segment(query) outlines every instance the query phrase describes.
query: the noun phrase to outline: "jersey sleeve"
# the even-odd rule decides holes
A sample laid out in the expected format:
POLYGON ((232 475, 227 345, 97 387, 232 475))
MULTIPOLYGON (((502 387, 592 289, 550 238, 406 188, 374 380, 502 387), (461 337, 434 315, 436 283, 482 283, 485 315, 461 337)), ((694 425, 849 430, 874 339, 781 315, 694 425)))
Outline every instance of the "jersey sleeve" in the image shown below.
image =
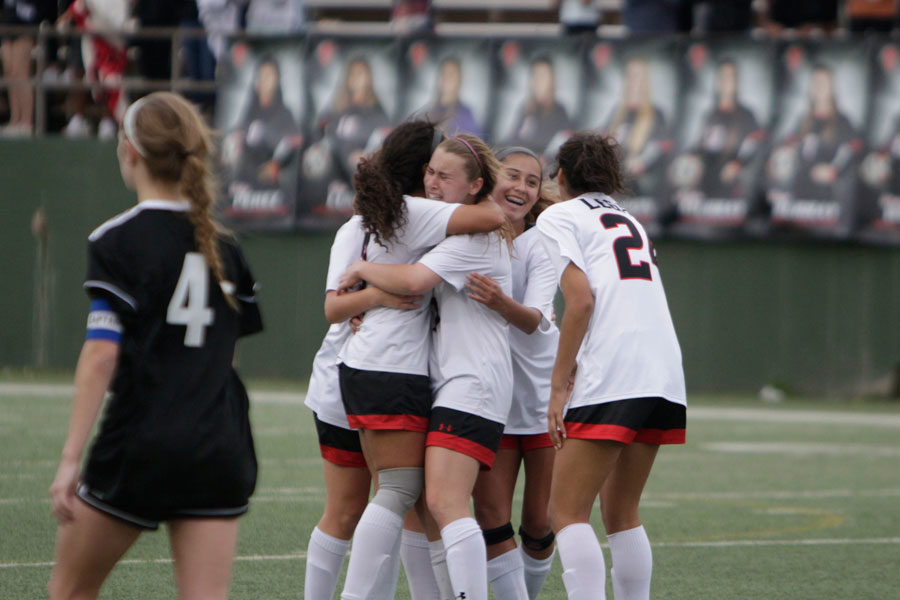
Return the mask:
POLYGON ((102 237, 98 239, 89 241, 87 274, 83 287, 92 299, 101 298, 107 300, 109 310, 123 314, 132 314, 137 312, 139 308, 139 284, 134 278, 139 269, 130 269, 121 261, 124 253, 116 248, 109 237, 102 237))
POLYGON ((240 311, 240 321, 239 336, 245 336, 263 331, 263 323, 256 293, 259 287, 239 246, 231 244, 227 245, 232 255, 236 271, 233 276, 234 296, 238 303, 240 311))
POLYGON ((493 264, 493 260, 489 253, 499 251, 494 245, 485 242, 490 234, 481 234, 477 235, 458 235, 448 237, 420 259, 420 263, 426 266, 459 292, 464 288, 468 274, 474 272, 489 272, 493 264))
POLYGON ((447 227, 452 214, 460 205, 422 198, 414 197, 405 197, 407 209, 407 220, 402 238, 410 249, 423 249, 435 246, 447 237, 447 227))
POLYGON ((578 241, 578 228, 576 220, 564 204, 560 204, 547 209, 538 217, 536 226, 541 236, 543 244, 558 281, 570 262, 587 274, 587 265, 578 241))
POLYGON ((529 245, 526 260, 526 266, 528 274, 528 278, 522 305, 538 309, 542 313, 541 328, 549 327, 552 322, 553 303, 557 288, 557 275, 539 236, 529 245))
POLYGON ((353 217, 342 226, 336 234, 331 249, 326 281, 326 291, 337 290, 341 275, 358 259, 362 257, 362 251, 365 240, 365 235, 361 219, 357 217, 353 217))

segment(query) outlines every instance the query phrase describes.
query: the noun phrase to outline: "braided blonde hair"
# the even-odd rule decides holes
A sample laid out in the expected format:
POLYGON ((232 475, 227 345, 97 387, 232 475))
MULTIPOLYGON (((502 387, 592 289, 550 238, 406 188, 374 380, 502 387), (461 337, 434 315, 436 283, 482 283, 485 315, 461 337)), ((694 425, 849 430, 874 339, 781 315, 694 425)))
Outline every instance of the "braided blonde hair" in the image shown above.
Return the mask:
MULTIPOLYGON (((126 134, 139 149, 148 172, 152 177, 161 181, 180 184, 182 192, 190 202, 189 219, 194 228, 195 243, 220 286, 225 279, 225 270, 219 247, 219 240, 226 232, 216 221, 213 215, 216 199, 216 186, 210 160, 213 148, 211 131, 196 108, 182 96, 168 92, 155 92, 139 100, 140 106, 135 106, 134 115, 126 115, 126 134)), ((237 304, 232 294, 225 294, 229 305, 236 309, 237 304)))

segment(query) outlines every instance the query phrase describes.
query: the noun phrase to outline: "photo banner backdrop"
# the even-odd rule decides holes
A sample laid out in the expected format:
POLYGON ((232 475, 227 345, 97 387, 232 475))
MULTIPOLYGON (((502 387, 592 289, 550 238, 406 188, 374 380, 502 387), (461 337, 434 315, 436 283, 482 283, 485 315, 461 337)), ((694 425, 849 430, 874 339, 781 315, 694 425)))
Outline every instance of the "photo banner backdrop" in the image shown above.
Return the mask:
POLYGON ((900 244, 900 44, 894 41, 878 43, 872 54, 874 83, 869 122, 866 132, 867 152, 860 164, 860 192, 857 199, 859 208, 860 238, 869 242, 900 244))
POLYGON ((402 119, 415 118, 425 118, 437 123, 447 136, 459 133, 471 133, 483 139, 492 103, 493 78, 491 61, 484 59, 490 55, 490 41, 483 39, 462 39, 425 38, 410 40, 402 50, 401 70, 403 85, 400 91, 400 108, 399 115, 402 119))
POLYGON ((310 109, 310 143, 304 151, 300 163, 297 221, 298 228, 306 230, 335 229, 353 213, 353 196, 352 179, 359 159, 376 150, 398 119, 400 42, 392 38, 374 38, 315 36, 308 40, 305 64, 309 80, 308 86, 310 109))
POLYGON ((854 232, 857 218, 856 193, 858 186, 858 166, 864 151, 863 135, 869 101, 870 75, 867 44, 856 41, 835 41, 827 43, 790 43, 783 46, 779 54, 781 96, 778 102, 778 118, 773 135, 773 143, 766 167, 766 196, 771 211, 769 223, 778 230, 834 239, 848 239, 854 232))
POLYGON ((306 103, 303 91, 306 86, 301 51, 303 47, 294 40, 251 45, 241 42, 234 43, 220 65, 219 89, 215 125, 222 134, 221 165, 224 181, 222 216, 225 224, 240 230, 291 230, 295 224, 298 157, 304 142, 302 123, 306 103))
POLYGON ((559 146, 576 130, 608 132, 621 145, 627 192, 617 199, 656 237, 667 235, 704 240, 753 237, 859 240, 867 243, 900 244, 900 42, 885 38, 776 42, 741 37, 600 39, 587 36, 558 38, 364 37, 317 35, 291 38, 251 38, 234 42, 220 65, 216 126, 222 133, 222 216, 236 230, 334 230, 353 213, 352 179, 360 157, 375 151, 393 126, 408 118, 424 117, 436 120, 449 136, 462 131, 482 136, 491 146, 524 145, 538 153, 549 172, 559 146))
MULTIPOLYGON (((659 235, 663 226, 674 217, 674 210, 670 200, 664 196, 664 175, 674 147, 673 139, 680 106, 680 79, 677 61, 679 45, 670 38, 655 38, 615 41, 596 40, 591 44, 584 58, 586 74, 584 103, 576 128, 603 131, 614 137, 621 147, 628 192, 620 200, 623 207, 640 220, 651 236, 659 235)), ((566 89, 572 88, 565 82, 566 89)))
POLYGON ((527 147, 539 155, 546 166, 552 162, 560 145, 571 136, 576 127, 574 119, 581 107, 584 72, 580 60, 582 43, 580 39, 563 38, 556 40, 510 39, 496 42, 493 48, 495 76, 497 87, 490 126, 488 130, 489 141, 498 147, 515 145, 527 147))
POLYGON ((774 45, 744 39, 717 39, 687 43, 682 48, 682 111, 675 130, 678 149, 666 172, 666 193, 674 205, 676 220, 669 231, 682 236, 708 238, 731 237, 742 234, 748 218, 759 214, 761 208, 759 178, 765 154, 768 129, 772 116, 774 92, 774 45))

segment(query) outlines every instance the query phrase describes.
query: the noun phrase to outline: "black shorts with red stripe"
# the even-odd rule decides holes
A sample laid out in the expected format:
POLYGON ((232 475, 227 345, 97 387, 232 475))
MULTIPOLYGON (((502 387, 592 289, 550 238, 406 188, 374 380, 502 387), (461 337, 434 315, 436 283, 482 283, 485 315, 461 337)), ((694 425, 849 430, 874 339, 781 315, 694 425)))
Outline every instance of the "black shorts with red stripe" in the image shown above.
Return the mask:
POLYGON ((540 433, 538 434, 504 434, 500 443, 499 449, 511 449, 523 452, 553 447, 553 443, 548 433, 540 433))
POLYGON ((314 413, 314 419, 322 457, 327 461, 339 466, 362 468, 366 468, 367 464, 362 452, 358 431, 345 429, 322 421, 314 413))
POLYGON ((626 443, 639 442, 654 444, 684 444, 686 439, 686 411, 685 406, 657 397, 649 397, 608 402, 569 409, 564 416, 567 438, 610 440, 626 443))
POLYGON ((425 446, 435 446, 450 449, 474 458, 480 462, 483 469, 490 469, 495 458, 503 433, 504 424, 493 421, 470 413, 445 407, 435 407, 432 412, 425 446))
POLYGON ((403 430, 423 433, 427 431, 432 400, 431 382, 429 376, 355 369, 342 363, 339 366, 339 380, 342 399, 350 426, 357 429, 384 430, 403 430))

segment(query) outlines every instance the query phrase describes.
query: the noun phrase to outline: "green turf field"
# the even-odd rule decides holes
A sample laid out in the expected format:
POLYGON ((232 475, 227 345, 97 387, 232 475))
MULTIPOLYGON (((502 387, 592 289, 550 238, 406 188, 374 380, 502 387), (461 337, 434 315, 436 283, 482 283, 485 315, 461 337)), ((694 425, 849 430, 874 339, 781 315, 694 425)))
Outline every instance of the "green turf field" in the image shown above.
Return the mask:
MULTIPOLYGON (((900 403, 844 403, 790 399, 778 405, 764 404, 753 398, 691 398, 687 446, 663 448, 644 496, 642 516, 654 547, 654 599, 900 599, 900 403)), ((304 552, 310 531, 320 516, 324 494, 317 443, 310 413, 302 405, 302 387, 251 385, 254 427, 261 466, 258 488, 249 515, 243 519, 232 588, 232 599, 302 599, 304 552)), ((58 383, 40 385, 17 378, 0 378, 0 600, 43 598, 52 558, 55 523, 50 513, 47 492, 65 434, 69 410, 69 391, 58 383)), ((175 598, 165 533, 145 534, 116 569, 104 588, 103 598, 152 600, 175 598)), ((548 599, 565 598, 558 559, 541 596, 548 599)), ((409 598, 402 579, 397 598, 409 598)))

